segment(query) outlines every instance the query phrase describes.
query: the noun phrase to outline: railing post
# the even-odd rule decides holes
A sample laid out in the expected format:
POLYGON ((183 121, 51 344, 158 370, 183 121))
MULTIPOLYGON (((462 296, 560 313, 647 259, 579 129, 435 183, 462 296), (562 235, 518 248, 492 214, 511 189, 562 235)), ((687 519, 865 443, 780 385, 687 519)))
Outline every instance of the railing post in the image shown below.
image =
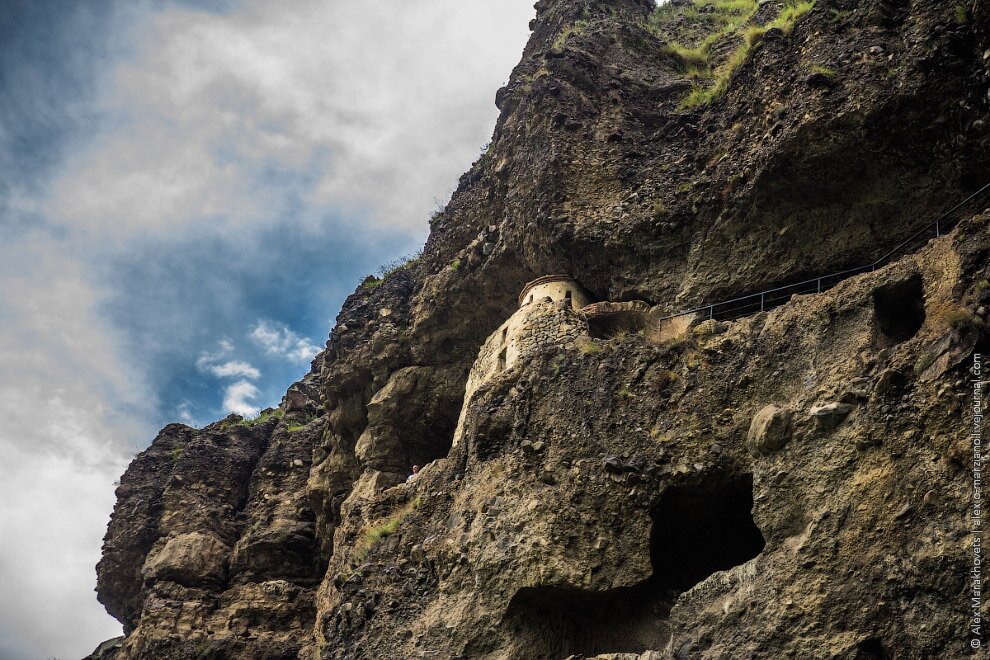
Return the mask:
POLYGON ((822 290, 822 278, 818 278, 817 283, 817 293, 821 294, 822 290))
POLYGON ((709 318, 710 320, 713 319, 714 313, 714 305, 713 305, 709 307, 709 318))
POLYGON ((760 312, 765 311, 765 293, 761 293, 761 298, 760 305, 761 303, 761 308, 760 312))
POLYGON ((936 219, 936 237, 940 237, 940 219, 936 219))

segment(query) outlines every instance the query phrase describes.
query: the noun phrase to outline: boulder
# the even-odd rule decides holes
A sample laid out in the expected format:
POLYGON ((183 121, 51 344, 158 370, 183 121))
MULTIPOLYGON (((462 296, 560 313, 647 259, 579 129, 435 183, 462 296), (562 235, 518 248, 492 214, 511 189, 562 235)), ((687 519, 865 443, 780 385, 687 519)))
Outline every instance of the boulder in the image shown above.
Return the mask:
POLYGON ((768 455, 780 450, 790 441, 792 432, 792 411, 771 404, 757 412, 751 423, 747 438, 748 447, 753 455, 768 455))
POLYGON ((897 391, 904 387, 906 383, 906 378, 901 372, 894 369, 886 369, 879 376, 873 390, 872 397, 875 401, 884 398, 888 395, 897 391))
POLYGON ((810 412, 816 424, 816 428, 820 430, 830 430, 835 428, 840 425, 852 410, 853 406, 847 403, 833 402, 824 405, 813 407, 810 412))
POLYGON ((171 581, 187 586, 197 586, 224 582, 226 578, 228 557, 231 549, 213 535, 200 532, 191 532, 173 536, 156 552, 150 554, 142 569, 145 580, 164 581, 171 581))

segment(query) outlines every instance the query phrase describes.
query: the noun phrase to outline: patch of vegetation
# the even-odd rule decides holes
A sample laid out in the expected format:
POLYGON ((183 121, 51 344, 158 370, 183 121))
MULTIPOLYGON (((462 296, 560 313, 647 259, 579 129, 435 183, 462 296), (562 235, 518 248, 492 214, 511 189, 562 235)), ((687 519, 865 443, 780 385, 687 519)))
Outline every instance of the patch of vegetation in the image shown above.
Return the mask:
POLYGON ((578 36, 584 33, 590 24, 588 20, 584 19, 579 19, 572 24, 567 26, 558 34, 553 43, 552 48, 556 51, 560 51, 565 43, 573 36, 578 36))
POLYGON ((735 72, 747 59, 752 46, 745 41, 731 54, 724 64, 717 68, 714 74, 714 83, 707 87, 697 84, 693 86, 691 91, 679 107, 683 110, 710 105, 725 94, 732 76, 735 72))
POLYGON ((419 508, 422 502, 421 497, 417 496, 390 517, 378 524, 367 528, 361 538, 355 546, 354 563, 361 563, 378 541, 394 534, 398 531, 404 519, 419 508))
POLYGON ((958 330, 964 329, 968 327, 972 327, 977 328, 982 327, 982 321, 978 316, 965 309, 959 308, 950 311, 946 313, 943 319, 950 328, 958 330))
POLYGON ((935 309, 932 315, 936 322, 955 330, 962 330, 968 328, 978 328, 982 327, 983 323, 982 319, 966 308, 960 305, 950 302, 946 302, 935 309))
POLYGON ((455 258, 450 264, 450 270, 456 271, 460 269, 462 265, 462 260, 459 258, 455 258))
POLYGON ((662 388, 680 380, 680 374, 672 370, 665 370, 660 373, 658 380, 659 380, 659 386, 662 388))
POLYGON ((962 25, 968 23, 969 19, 969 8, 962 4, 956 4, 954 8, 954 14, 957 24, 962 25))
POLYGON ((697 20, 702 17, 697 4, 685 7, 681 7, 669 2, 665 3, 657 6, 651 14, 647 22, 647 27, 656 33, 663 28, 674 18, 679 16, 689 20, 697 20))
MULTIPOLYGON (((380 286, 391 275, 402 270, 413 268, 420 263, 422 256, 422 249, 412 254, 387 262, 378 268, 378 275, 369 275, 361 283, 360 288, 366 290, 372 290, 380 286)), ((443 215, 442 211, 437 211, 431 219, 431 227, 434 220, 443 215)))
POLYGON ((682 59, 689 70, 693 68, 696 70, 708 70, 709 65, 707 48, 702 45, 691 47, 685 46, 678 43, 673 43, 669 45, 669 51, 682 59))
POLYGON ((832 8, 829 10, 830 16, 830 20, 834 23, 838 23, 846 19, 852 14, 852 10, 844 10, 836 8, 832 8))
POLYGON ((298 432, 306 428, 310 424, 318 418, 318 417, 310 415, 303 418, 300 422, 287 425, 286 430, 287 432, 292 433, 298 432))
POLYGON ((811 74, 820 74, 833 81, 838 75, 835 69, 829 67, 818 65, 813 65, 810 69, 811 74))
POLYGON ((602 352, 602 346, 589 338, 583 338, 576 343, 578 350, 585 355, 593 355, 602 352))
POLYGON ((248 427, 253 427, 267 422, 274 419, 277 420, 282 418, 285 414, 283 410, 275 408, 269 408, 262 411, 257 417, 250 419, 242 419, 238 424, 239 426, 248 427))
POLYGON ((361 284, 361 288, 369 290, 374 289, 381 285, 384 280, 373 275, 369 275, 363 280, 361 284))
MULTIPOLYGON (((698 19, 709 28, 710 32, 694 45, 673 41, 669 47, 669 52, 681 59, 687 76, 697 80, 679 107, 682 111, 710 105, 723 96, 727 90, 732 76, 747 60, 752 49, 760 43, 768 30, 776 28, 789 35, 799 19, 814 7, 814 0, 789 0, 777 16, 766 25, 746 25, 758 9, 758 0, 695 0, 693 7, 698 19), (711 48, 718 41, 730 35, 738 36, 740 43, 719 66, 711 68, 711 48), (700 7, 712 7, 703 13, 700 7), (706 84, 700 81, 711 81, 706 84)), ((679 10, 686 20, 692 20, 685 8, 674 8, 668 3, 655 11, 648 24, 656 32, 665 27, 679 10)))
POLYGON ((171 459, 173 463, 177 462, 181 456, 184 449, 184 445, 180 445, 172 449, 171 454, 171 459))
POLYGON ((422 255, 422 250, 391 261, 387 262, 380 267, 378 272, 382 280, 386 279, 391 275, 397 272, 415 267, 421 261, 422 255))
POLYGON ((684 333, 673 337, 663 342, 662 341, 663 346, 669 350, 677 350, 689 344, 689 333, 684 333))
POLYGON ((747 47, 751 48, 758 44, 763 38, 768 28, 764 26, 755 25, 744 28, 740 33, 747 47))
POLYGON ((799 19, 809 12, 815 6, 815 0, 793 0, 788 2, 777 17, 767 25, 767 29, 774 28, 779 28, 786 34, 790 34, 799 19))

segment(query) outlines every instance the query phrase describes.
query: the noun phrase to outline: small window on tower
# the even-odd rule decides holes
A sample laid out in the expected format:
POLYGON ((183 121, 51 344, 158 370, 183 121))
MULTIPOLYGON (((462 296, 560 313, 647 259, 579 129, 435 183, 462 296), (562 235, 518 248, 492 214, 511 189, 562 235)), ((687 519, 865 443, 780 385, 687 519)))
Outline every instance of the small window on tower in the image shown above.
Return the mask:
POLYGON ((568 305, 569 306, 573 308, 572 291, 568 289, 565 293, 565 300, 568 305))
POLYGON ((507 331, 508 331, 507 327, 502 329, 500 345, 504 345, 506 343, 507 337, 507 331))
POLYGON ((503 349, 500 353, 498 357, 498 365, 497 370, 500 372, 505 370, 506 366, 506 349, 503 349))

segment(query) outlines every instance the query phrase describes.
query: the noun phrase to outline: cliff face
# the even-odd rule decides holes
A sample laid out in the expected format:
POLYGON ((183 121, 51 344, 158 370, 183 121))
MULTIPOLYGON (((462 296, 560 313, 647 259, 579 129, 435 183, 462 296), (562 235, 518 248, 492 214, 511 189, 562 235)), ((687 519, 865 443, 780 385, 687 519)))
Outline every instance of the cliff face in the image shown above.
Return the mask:
POLYGON ((874 272, 850 277, 831 290, 733 321, 694 321, 678 332, 662 332, 657 320, 668 312, 866 263, 990 180, 988 7, 983 3, 818 0, 817 4, 681 2, 657 11, 647 0, 540 1, 523 59, 496 98, 501 112, 490 148, 463 178, 448 207, 435 217, 423 257, 382 280, 365 282, 345 303, 325 349, 276 410, 252 423, 232 417, 199 430, 170 424, 123 476, 98 572, 99 600, 125 625, 126 639, 99 657, 524 658, 655 652, 654 657, 858 658, 959 656, 966 626, 968 454, 964 380, 972 352, 985 350, 990 216, 969 205, 954 231, 874 272), (516 296, 528 280, 553 273, 568 273, 596 300, 626 301, 638 324, 604 324, 554 302, 534 301, 534 315, 568 327, 464 395, 468 374, 485 340, 517 309, 516 296), (412 483, 404 483, 412 464, 427 466, 412 483))

